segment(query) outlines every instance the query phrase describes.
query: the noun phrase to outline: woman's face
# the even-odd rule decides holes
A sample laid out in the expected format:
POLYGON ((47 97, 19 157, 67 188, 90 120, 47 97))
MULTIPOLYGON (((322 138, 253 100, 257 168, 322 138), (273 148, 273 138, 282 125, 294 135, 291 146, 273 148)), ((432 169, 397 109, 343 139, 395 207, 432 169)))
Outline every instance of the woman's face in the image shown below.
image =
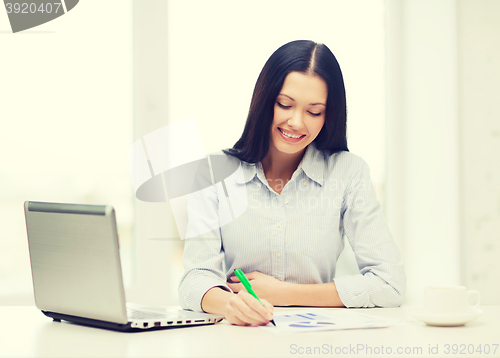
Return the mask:
POLYGON ((304 151, 307 146, 316 138, 324 125, 327 96, 327 86, 324 80, 318 76, 310 75, 298 72, 291 72, 286 77, 282 88, 277 98, 274 108, 274 116, 271 131, 271 145, 275 147, 280 152, 288 154, 296 154, 304 151))

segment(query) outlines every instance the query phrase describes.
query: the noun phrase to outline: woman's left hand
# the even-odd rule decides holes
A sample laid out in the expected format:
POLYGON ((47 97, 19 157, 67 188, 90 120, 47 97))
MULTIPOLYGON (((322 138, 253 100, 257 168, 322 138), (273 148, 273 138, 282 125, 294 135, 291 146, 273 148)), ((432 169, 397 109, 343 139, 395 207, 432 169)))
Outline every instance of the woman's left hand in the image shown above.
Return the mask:
MULTIPOLYGON (((256 271, 246 274, 245 275, 251 283, 253 290, 258 297, 266 300, 274 306, 283 306, 287 304, 283 301, 287 294, 284 294, 284 289, 287 284, 269 275, 256 271)), ((231 276, 231 281, 236 283, 227 282, 228 286, 236 293, 242 290, 246 290, 243 284, 239 283, 239 279, 235 276, 231 276)))

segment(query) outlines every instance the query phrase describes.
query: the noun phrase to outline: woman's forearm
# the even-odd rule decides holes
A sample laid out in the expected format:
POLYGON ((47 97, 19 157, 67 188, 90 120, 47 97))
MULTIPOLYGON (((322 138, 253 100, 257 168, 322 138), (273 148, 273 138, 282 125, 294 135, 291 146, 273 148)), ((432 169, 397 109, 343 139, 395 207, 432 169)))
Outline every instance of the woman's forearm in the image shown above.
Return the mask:
POLYGON ((293 305, 300 306, 331 307, 345 307, 340 298, 336 289, 335 282, 319 284, 296 284, 288 283, 284 285, 282 294, 280 295, 282 300, 281 304, 275 304, 281 306, 289 306, 293 305))
MULTIPOLYGON (((256 271, 245 274, 252 284, 253 291, 261 298, 263 298, 275 306, 305 306, 328 307, 345 307, 341 300, 337 291, 335 282, 316 284, 298 284, 277 280, 275 277, 256 271)), ((245 289, 241 283, 237 282, 229 283, 228 281, 228 285, 235 293, 245 289)), ((232 279, 238 281, 234 276, 232 279)))
MULTIPOLYGON (((322 284, 300 284, 286 283, 282 282, 278 290, 274 292, 273 297, 264 297, 275 306, 300 306, 323 307, 345 307, 339 296, 334 282, 322 284)), ((218 287, 212 287, 204 296, 201 304, 203 311, 209 313, 223 315, 230 299, 233 294, 218 287)))

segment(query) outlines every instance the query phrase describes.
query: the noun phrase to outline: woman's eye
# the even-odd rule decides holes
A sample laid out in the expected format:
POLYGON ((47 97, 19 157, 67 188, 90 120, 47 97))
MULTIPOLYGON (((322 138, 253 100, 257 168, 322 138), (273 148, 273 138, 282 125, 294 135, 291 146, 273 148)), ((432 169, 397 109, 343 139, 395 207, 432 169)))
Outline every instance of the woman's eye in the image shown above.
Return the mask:
POLYGON ((282 104, 279 102, 277 102, 278 106, 285 109, 291 108, 291 106, 287 106, 283 104, 282 104))
POLYGON ((312 115, 315 116, 320 116, 322 113, 321 112, 319 113, 308 112, 312 115))

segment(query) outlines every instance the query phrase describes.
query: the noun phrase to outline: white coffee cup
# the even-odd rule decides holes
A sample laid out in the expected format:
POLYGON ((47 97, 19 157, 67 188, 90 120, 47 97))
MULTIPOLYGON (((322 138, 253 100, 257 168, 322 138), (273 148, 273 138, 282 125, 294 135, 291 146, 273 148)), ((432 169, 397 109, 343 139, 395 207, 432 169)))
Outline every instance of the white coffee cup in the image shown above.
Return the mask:
POLYGON ((480 295, 478 291, 472 290, 467 291, 465 286, 430 286, 425 288, 424 293, 424 309, 430 313, 445 314, 462 313, 472 308, 477 308, 480 303, 480 295), (470 301, 472 297, 474 303, 471 306, 470 301))

